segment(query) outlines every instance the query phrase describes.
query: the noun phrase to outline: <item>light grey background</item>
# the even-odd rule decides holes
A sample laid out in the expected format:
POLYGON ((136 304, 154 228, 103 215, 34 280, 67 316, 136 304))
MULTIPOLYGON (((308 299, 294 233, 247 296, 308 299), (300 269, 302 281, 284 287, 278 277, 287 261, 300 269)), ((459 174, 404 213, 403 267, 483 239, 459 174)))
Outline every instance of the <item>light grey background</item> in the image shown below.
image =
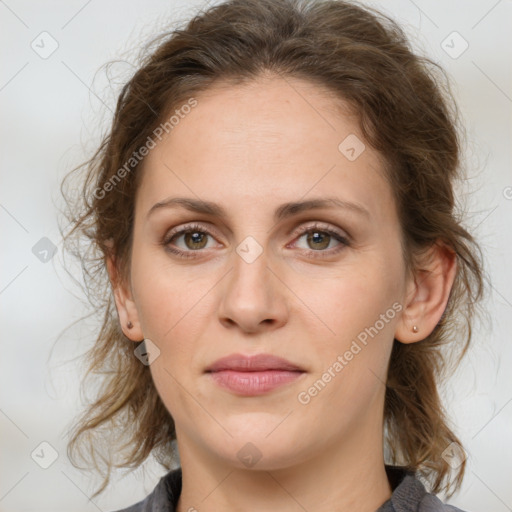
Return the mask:
MULTIPOLYGON (((108 492, 93 501, 88 499, 99 480, 72 467, 65 453, 67 427, 80 407, 78 368, 71 359, 86 351, 93 338, 95 324, 87 321, 59 334, 87 310, 73 294, 78 292, 62 268, 62 257, 56 206, 61 204, 59 184, 65 173, 84 160, 99 141, 100 127, 106 128, 120 83, 110 84, 103 73, 95 75, 102 64, 113 58, 133 62, 136 48, 171 21, 186 20, 204 2, 120 0, 40 1, 0 0, 0 42, 3 62, 0 70, 1 154, 0 220, 2 247, 0 286, 2 349, 0 379, 0 512, 42 511, 108 511, 127 506, 147 496, 163 473, 152 461, 131 475, 118 474, 108 492), (56 256, 44 264, 33 252, 46 256, 36 244, 45 236, 57 246, 56 256), (51 449, 40 442, 47 442, 57 451, 58 459, 46 470, 32 460, 51 462, 51 449), (48 56, 53 44, 59 46, 48 56)), ((366 2, 386 11, 405 25, 416 46, 442 64, 453 78, 454 90, 469 132, 468 162, 471 170, 468 225, 486 250, 490 293, 487 304, 491 320, 477 326, 473 348, 443 393, 446 398, 446 407, 467 452, 468 468, 462 491, 449 502, 469 512, 512 511, 511 463, 512 459, 512 344, 512 273, 509 265, 512 247, 512 173, 511 169, 512 57, 512 2, 508 0, 461 0, 446 2, 419 0, 366 2)), ((128 74, 132 66, 126 62, 116 68, 128 74)))

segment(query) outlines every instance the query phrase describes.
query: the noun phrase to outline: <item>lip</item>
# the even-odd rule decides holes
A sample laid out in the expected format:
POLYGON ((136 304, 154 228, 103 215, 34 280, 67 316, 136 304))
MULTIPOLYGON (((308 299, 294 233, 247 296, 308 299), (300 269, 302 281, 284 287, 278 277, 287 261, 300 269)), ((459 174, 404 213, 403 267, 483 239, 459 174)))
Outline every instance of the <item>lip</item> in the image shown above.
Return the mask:
POLYGON ((216 361, 206 369, 206 372, 216 372, 225 370, 229 370, 241 372, 253 372, 274 370, 297 371, 303 372, 303 369, 287 360, 270 354, 259 354, 248 356, 241 354, 232 354, 216 361))
POLYGON ((218 360, 207 368, 206 372, 217 385, 239 395, 252 396, 263 394, 294 381, 305 374, 305 370, 287 360, 268 354, 261 354, 250 356, 239 354, 233 354, 218 360))

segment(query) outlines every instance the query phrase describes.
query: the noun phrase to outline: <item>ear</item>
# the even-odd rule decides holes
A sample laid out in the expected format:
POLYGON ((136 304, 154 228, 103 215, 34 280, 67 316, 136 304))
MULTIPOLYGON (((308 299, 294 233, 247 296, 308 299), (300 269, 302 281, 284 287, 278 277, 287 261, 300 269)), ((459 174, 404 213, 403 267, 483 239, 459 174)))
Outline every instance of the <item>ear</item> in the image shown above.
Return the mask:
POLYGON ((117 267, 115 257, 111 255, 106 257, 107 269, 114 295, 116 307, 122 330, 126 337, 135 342, 139 342, 144 339, 137 310, 133 299, 130 285, 121 276, 117 267))
POLYGON ((402 343, 413 343, 424 339, 431 334, 439 322, 445 310, 456 274, 457 267, 456 254, 444 244, 437 242, 422 255, 422 264, 420 269, 415 271, 408 281, 406 299, 402 315, 396 326, 395 338, 402 343), (417 326, 417 332, 413 332, 413 326, 417 326))

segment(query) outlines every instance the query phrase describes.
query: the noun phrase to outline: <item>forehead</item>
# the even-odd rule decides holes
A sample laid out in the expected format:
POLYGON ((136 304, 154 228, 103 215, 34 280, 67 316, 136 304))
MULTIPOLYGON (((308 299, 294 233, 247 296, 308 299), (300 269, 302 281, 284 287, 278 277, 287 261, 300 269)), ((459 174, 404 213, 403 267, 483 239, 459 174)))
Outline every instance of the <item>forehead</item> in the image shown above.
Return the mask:
MULTIPOLYGON (((316 196, 338 190, 363 202, 373 203, 376 195, 386 198, 390 194, 383 176, 383 160, 379 154, 363 142, 356 117, 348 106, 326 89, 300 79, 272 77, 259 79, 243 84, 218 83, 204 92, 194 96, 198 104, 181 116, 179 121, 148 155, 144 162, 144 173, 139 194, 144 209, 149 209, 153 203, 173 195, 195 195, 205 199, 222 198, 233 203, 238 199, 241 207, 245 199, 264 204, 274 196, 286 200, 296 200, 310 193, 316 196), (364 148, 356 159, 346 158, 346 139, 359 151, 364 148)), ((378 211, 379 204, 372 206, 378 211)))
MULTIPOLYGON (((293 160, 300 157, 300 153, 294 152, 300 148, 309 150, 310 146, 324 138, 323 150, 330 141, 337 151, 337 132, 348 130, 358 130, 357 121, 347 103, 337 98, 328 90, 306 81, 291 77, 285 78, 272 76, 259 78, 243 84, 234 84, 221 81, 197 96, 197 106, 188 118, 195 120, 193 128, 187 123, 180 121, 181 130, 173 129, 174 141, 177 146, 185 138, 189 138, 192 130, 203 145, 211 141, 211 146, 220 144, 233 151, 238 150, 247 154, 266 145, 273 149, 272 159, 281 156, 293 160)), ((267 153, 259 154, 259 160, 264 159, 267 153)))

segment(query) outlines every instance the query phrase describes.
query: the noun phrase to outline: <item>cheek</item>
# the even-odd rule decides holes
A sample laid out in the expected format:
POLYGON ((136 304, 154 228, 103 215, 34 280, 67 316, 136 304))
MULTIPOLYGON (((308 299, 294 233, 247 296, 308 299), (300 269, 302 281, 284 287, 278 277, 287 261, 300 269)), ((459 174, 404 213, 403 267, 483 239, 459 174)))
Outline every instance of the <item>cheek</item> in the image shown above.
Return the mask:
POLYGON ((187 396, 179 384, 191 389, 191 384, 202 372, 205 348, 204 340, 212 321, 215 306, 211 303, 215 294, 209 292, 218 280, 217 275, 210 270, 171 263, 163 250, 150 251, 147 247, 134 252, 132 256, 132 281, 136 305, 144 336, 154 342, 160 350, 159 356, 150 366, 154 382, 166 405, 179 404, 187 411, 187 396))
POLYGON ((191 313, 196 313, 196 309, 204 293, 203 285, 199 285, 192 271, 175 266, 171 266, 163 250, 158 248, 154 250, 146 249, 134 250, 132 257, 132 280, 134 296, 142 327, 145 336, 161 344, 165 344, 174 339, 181 339, 174 334, 185 325, 190 326, 191 313))
POLYGON ((304 302, 316 316, 316 321, 323 320, 325 334, 347 340, 356 337, 362 330, 372 325, 391 308, 390 316, 395 316, 392 307, 393 303, 399 298, 400 281, 397 270, 389 267, 384 273, 376 258, 367 258, 359 264, 347 266, 340 272, 328 276, 324 279, 311 280, 301 277, 296 284, 297 295, 304 298, 304 302))
MULTIPOLYGON (((387 367, 393 342, 395 327, 401 307, 399 300, 400 278, 399 260, 380 258, 375 254, 367 253, 365 258, 329 279, 325 279, 322 285, 312 289, 318 291, 308 296, 307 304, 329 328, 319 327, 327 334, 320 336, 310 329, 309 342, 313 353, 318 359, 317 370, 308 384, 313 394, 320 390, 314 406, 320 415, 324 408, 336 404, 336 418, 340 422, 349 411, 355 415, 379 394, 386 379, 387 367), (384 265, 385 260, 396 263, 384 265)), ((310 325, 314 322, 318 326, 318 318, 312 318, 310 325)))
MULTIPOLYGON (((314 329, 310 330, 309 342, 313 353, 318 358, 315 372, 303 390, 311 399, 311 411, 316 410, 318 415, 325 414, 326 408, 336 424, 342 424, 351 417, 359 416, 382 391, 386 378, 387 367, 393 342, 395 326, 401 306, 397 300, 396 285, 393 279, 378 277, 380 266, 367 264, 363 270, 354 268, 343 276, 339 275, 335 280, 326 280, 322 294, 309 295, 308 305, 323 321, 332 332, 323 329, 327 334, 323 336, 314 335, 314 329)), ((318 324, 318 319, 314 318, 310 321, 318 324)))
POLYGON ((172 267, 159 256, 148 254, 134 254, 132 260, 133 266, 132 279, 138 313, 144 335, 155 343, 159 349, 159 355, 150 366, 152 378, 159 395, 173 418, 181 424, 186 424, 189 418, 198 415, 197 407, 187 390, 192 389, 191 382, 196 376, 195 369, 197 365, 196 357, 201 348, 198 343, 202 323, 200 319, 207 315, 203 310, 206 303, 204 300, 205 288, 190 276, 191 272, 172 267))

